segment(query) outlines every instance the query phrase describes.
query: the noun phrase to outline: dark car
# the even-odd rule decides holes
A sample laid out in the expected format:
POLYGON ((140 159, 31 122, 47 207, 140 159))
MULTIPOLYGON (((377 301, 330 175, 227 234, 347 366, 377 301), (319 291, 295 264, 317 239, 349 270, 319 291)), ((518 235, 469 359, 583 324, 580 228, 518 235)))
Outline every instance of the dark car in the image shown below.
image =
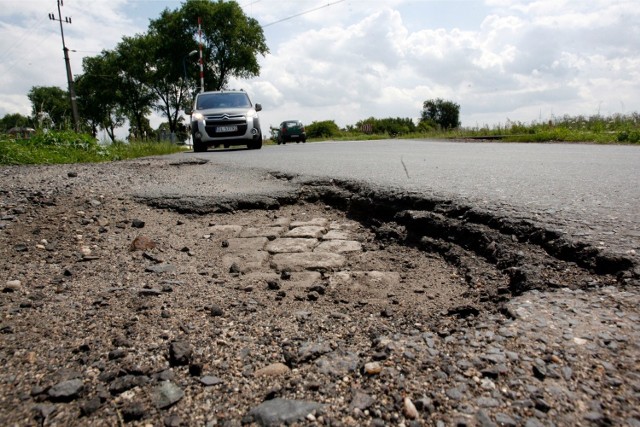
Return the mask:
POLYGON ((262 145, 262 133, 257 112, 262 109, 260 104, 253 104, 245 91, 226 90, 228 91, 221 91, 201 92, 196 96, 193 109, 185 112, 191 115, 191 123, 194 152, 200 152, 205 151, 210 147, 245 145, 250 149, 260 149, 262 145))
POLYGON ((298 120, 289 120, 281 123, 279 129, 278 139, 277 140, 278 144, 283 144, 294 141, 298 143, 301 142, 305 143, 307 138, 306 131, 304 125, 298 120))

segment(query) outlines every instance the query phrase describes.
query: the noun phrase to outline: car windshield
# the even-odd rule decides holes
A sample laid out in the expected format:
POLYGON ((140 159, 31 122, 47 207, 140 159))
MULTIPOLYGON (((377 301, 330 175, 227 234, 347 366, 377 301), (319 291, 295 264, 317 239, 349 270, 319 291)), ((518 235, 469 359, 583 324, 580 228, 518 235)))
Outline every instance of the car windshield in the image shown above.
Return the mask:
POLYGON ((289 122, 285 122, 285 126, 288 128, 296 127, 300 126, 300 123, 295 121, 291 121, 289 122))
POLYGON ((242 93, 215 93, 213 94, 200 94, 198 97, 196 109, 200 110, 218 108, 248 108, 252 106, 246 94, 242 93))

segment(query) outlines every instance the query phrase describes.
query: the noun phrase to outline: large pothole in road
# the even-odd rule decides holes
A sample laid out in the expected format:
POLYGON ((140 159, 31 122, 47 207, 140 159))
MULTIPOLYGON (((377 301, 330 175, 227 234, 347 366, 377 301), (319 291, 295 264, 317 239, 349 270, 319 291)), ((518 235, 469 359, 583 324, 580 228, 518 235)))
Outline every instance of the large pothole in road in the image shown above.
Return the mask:
POLYGON ((281 207, 278 211, 241 211, 230 214, 217 214, 212 221, 207 240, 194 238, 194 254, 203 245, 221 248, 216 252, 219 259, 211 261, 222 267, 223 274, 229 274, 241 287, 253 290, 252 295, 257 298, 259 294, 276 303, 284 313, 299 310, 312 304, 314 310, 324 306, 328 313, 344 311, 353 314, 402 318, 406 321, 418 321, 447 313, 465 315, 469 313, 468 308, 478 301, 478 294, 460 274, 458 268, 450 264, 441 256, 402 244, 394 238, 380 240, 372 230, 353 220, 349 219, 341 212, 320 204, 303 203, 281 207))
MULTIPOLYGON (((302 212, 319 203, 325 215, 344 215, 357 223, 370 234, 368 247, 349 255, 354 258, 372 258, 368 250, 377 246, 376 255, 388 265, 382 270, 400 273, 401 283, 406 283, 409 271, 443 262, 456 272, 456 280, 465 283, 468 288, 459 294, 469 298, 462 305, 473 302, 475 306, 459 312, 472 314, 480 305, 494 310, 511 295, 517 295, 529 290, 542 290, 558 288, 585 289, 596 286, 633 284, 637 282, 639 271, 631 258, 604 252, 585 243, 568 240, 558 231, 528 220, 506 217, 446 200, 429 199, 401 191, 375 190, 359 183, 328 181, 307 181, 299 184, 298 191, 278 195, 237 198, 201 198, 179 199, 144 197, 139 199, 153 207, 173 210, 187 214, 232 213, 236 215, 247 215, 250 211, 283 212, 287 209, 302 212)), ((291 259, 309 257, 301 254, 285 255, 276 254, 269 259, 277 263, 284 258, 291 259)), ((317 251, 333 252, 323 243, 317 251)), ((295 177, 276 175, 276 179, 295 180, 295 177)), ((424 279, 431 276, 418 272, 416 276, 424 279)), ((319 240, 337 240, 330 237, 319 236, 319 240)), ((411 290, 420 296, 420 290, 415 288, 411 290)), ((314 246, 303 251, 316 251, 314 246)), ((357 278, 363 271, 351 275, 357 278)))

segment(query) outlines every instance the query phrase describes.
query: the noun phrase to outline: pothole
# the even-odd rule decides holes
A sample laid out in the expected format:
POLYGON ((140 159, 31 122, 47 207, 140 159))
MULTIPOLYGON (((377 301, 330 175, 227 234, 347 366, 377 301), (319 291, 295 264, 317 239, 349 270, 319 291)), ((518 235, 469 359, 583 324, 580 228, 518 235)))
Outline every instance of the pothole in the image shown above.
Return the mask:
MULTIPOLYGON (((586 288, 603 285, 633 285, 638 283, 640 270, 632 258, 619 254, 608 253, 583 242, 568 240, 558 232, 527 220, 512 219, 445 200, 432 200, 402 191, 376 190, 357 183, 312 182, 301 190, 301 198, 310 201, 320 200, 346 212, 350 216, 373 228, 383 238, 388 237, 400 243, 418 247, 430 252, 436 252, 461 269, 470 283, 478 279, 473 276, 484 276, 483 283, 488 276, 495 280, 507 276, 509 292, 515 295, 533 289, 539 290, 565 287, 574 288, 586 288), (403 229, 401 233, 388 232, 394 229, 403 229)), ((501 294, 505 289, 498 289, 501 294)))
POLYGON ((342 309, 355 310, 364 315, 378 315, 383 312, 390 317, 395 314, 414 319, 439 315, 457 307, 474 303, 474 296, 464 278, 441 257, 391 241, 379 241, 373 232, 340 212, 320 205, 305 204, 281 207, 278 211, 268 213, 259 221, 255 221, 256 213, 240 212, 222 217, 210 228, 213 245, 222 247, 221 265, 246 286, 266 284, 280 292, 271 293, 280 304, 288 309, 301 301, 314 301, 314 309, 326 304, 329 311, 342 309))
POLYGON ((343 213, 373 231, 381 242, 392 242, 399 247, 418 249, 421 257, 436 253, 457 269, 478 301, 497 303, 504 301, 507 294, 517 294, 534 289, 541 290, 567 287, 572 289, 608 285, 621 285, 638 283, 638 270, 631 258, 605 252, 579 241, 570 241, 556 231, 526 220, 511 219, 444 200, 431 200, 403 192, 375 190, 359 183, 328 181, 306 181, 297 192, 271 196, 254 196, 236 199, 210 198, 198 201, 166 198, 142 200, 155 207, 196 214, 235 212, 254 209, 277 210, 300 202, 322 203, 343 213))

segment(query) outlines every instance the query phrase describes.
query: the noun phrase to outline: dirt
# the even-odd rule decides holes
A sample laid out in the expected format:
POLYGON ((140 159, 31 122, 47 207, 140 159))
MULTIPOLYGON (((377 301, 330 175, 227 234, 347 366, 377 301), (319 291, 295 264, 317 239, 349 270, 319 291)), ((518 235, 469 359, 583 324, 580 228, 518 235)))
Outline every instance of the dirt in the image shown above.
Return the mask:
MULTIPOLYGON (((555 417, 571 416, 571 409, 556 407, 547 397, 524 386, 530 381, 540 381, 539 368, 521 372, 518 366, 525 357, 504 362, 472 355, 474 347, 483 354, 509 354, 509 335, 484 343, 484 330, 500 330, 518 318, 510 299, 533 289, 597 290, 621 284, 614 275, 599 275, 575 263, 552 258, 541 248, 510 235, 492 238, 491 230, 482 233, 483 245, 470 244, 477 235, 462 233, 448 221, 450 238, 417 232, 425 214, 407 211, 389 218, 362 215, 362 202, 342 211, 308 187, 298 201, 264 209, 190 213, 161 208, 132 196, 129 189, 150 176, 140 173, 142 162, 126 162, 110 165, 3 168, 0 172, 0 299, 1 425, 238 425, 242 424, 365 425, 522 425, 527 422, 549 425, 555 417), (288 231, 318 223, 322 234, 310 239, 311 249, 326 241, 331 230, 357 248, 340 253, 338 265, 287 266, 263 246, 282 238, 288 231), (532 406, 512 404, 526 399, 522 392, 506 391, 518 381, 535 396, 532 406)), ((594 410, 596 420, 639 420, 638 413, 619 403, 612 413, 594 410)), ((638 392, 637 362, 626 389, 638 392)), ((584 360, 573 367, 574 373, 592 369, 584 360)), ((567 391, 580 388, 567 378, 567 391)), ((439 223, 429 214, 428 226, 439 223)))

